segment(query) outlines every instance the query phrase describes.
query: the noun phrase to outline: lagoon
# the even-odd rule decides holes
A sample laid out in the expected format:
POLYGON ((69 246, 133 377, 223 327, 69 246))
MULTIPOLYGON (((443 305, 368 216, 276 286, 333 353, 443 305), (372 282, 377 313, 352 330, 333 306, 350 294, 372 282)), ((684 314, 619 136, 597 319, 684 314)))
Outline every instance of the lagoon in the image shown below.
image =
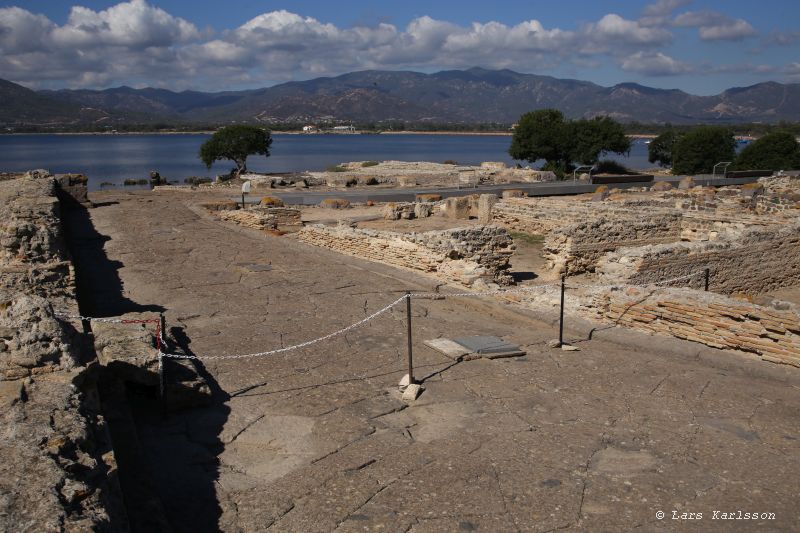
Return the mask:
MULTIPOLYGON (((13 172, 43 167, 53 173, 77 172, 88 175, 90 190, 99 190, 104 182, 119 187, 125 179, 148 178, 150 170, 156 170, 169 180, 182 183, 189 176, 214 176, 228 171, 232 165, 228 162, 217 163, 209 170, 197 159, 198 150, 209 134, 129 134, 67 135, 0 135, 0 171, 13 172)), ((270 157, 254 156, 248 159, 248 169, 257 172, 288 172, 319 171, 341 162, 371 160, 432 161, 454 160, 462 164, 478 164, 484 161, 502 161, 510 165, 527 163, 513 160, 507 152, 511 139, 509 135, 393 134, 366 135, 352 134, 288 134, 274 133, 270 157)), ((653 167, 647 161, 647 147, 642 140, 635 140, 629 156, 608 156, 634 169, 653 167)))

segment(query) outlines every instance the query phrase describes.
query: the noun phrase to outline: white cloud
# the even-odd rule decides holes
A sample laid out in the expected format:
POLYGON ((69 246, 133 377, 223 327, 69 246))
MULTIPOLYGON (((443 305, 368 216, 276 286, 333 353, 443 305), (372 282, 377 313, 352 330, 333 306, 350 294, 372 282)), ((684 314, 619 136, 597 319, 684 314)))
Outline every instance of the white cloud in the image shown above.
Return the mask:
POLYGON ((263 13, 232 29, 199 31, 196 26, 142 0, 129 0, 98 11, 83 7, 73 7, 63 26, 21 8, 0 8, 0 77, 35 86, 101 87, 120 84, 215 89, 267 83, 367 69, 410 69, 465 68, 477 66, 539 72, 564 65, 597 68, 610 58, 625 71, 652 76, 676 75, 691 71, 692 66, 664 54, 663 47, 673 42, 672 26, 697 27, 703 40, 736 40, 756 31, 746 22, 711 11, 690 11, 673 18, 673 12, 691 0, 659 0, 643 8, 641 20, 630 20, 612 13, 576 28, 547 27, 536 18, 511 25, 493 21, 462 25, 421 15, 402 27, 384 23, 346 28, 285 10, 263 13))
POLYGON ((73 7, 65 25, 54 29, 53 38, 57 45, 74 47, 104 45, 139 48, 168 46, 198 38, 200 34, 194 25, 183 19, 175 17, 160 9, 149 5, 143 0, 130 0, 129 2, 121 3, 99 12, 80 6, 73 7))
POLYGON ((675 17, 674 24, 681 27, 699 27, 699 35, 702 40, 711 41, 720 40, 735 41, 754 36, 758 33, 750 23, 742 19, 734 19, 724 14, 709 10, 702 11, 688 11, 675 17))
POLYGON ((643 16, 639 19, 639 23, 643 26, 663 26, 667 24, 673 11, 685 5, 689 4, 693 0, 657 0, 655 3, 647 5, 643 10, 643 16))
POLYGON ((627 52, 632 48, 648 48, 660 46, 670 43, 673 38, 672 34, 663 28, 645 27, 638 21, 628 20, 616 14, 607 14, 596 23, 588 25, 585 29, 586 44, 583 48, 584 53, 607 53, 618 54, 627 52))
POLYGON ((665 76, 685 74, 693 71, 693 67, 686 63, 677 60, 660 52, 650 53, 638 52, 622 60, 621 67, 623 70, 651 76, 665 76))

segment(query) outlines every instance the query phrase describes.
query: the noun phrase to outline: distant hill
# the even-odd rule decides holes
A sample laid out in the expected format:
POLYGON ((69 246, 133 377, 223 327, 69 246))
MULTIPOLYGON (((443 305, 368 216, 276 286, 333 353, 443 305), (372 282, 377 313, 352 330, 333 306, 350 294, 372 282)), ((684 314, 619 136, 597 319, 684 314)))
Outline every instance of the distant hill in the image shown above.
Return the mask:
POLYGON ((314 122, 327 119, 361 122, 389 121, 451 123, 513 123, 526 111, 542 108, 558 108, 571 118, 607 115, 624 122, 664 123, 683 124, 701 122, 722 123, 800 121, 800 84, 762 83, 747 87, 729 89, 716 96, 695 96, 679 90, 662 90, 627 82, 607 88, 590 82, 519 73, 508 70, 490 70, 475 68, 429 74, 399 71, 366 71, 283 84, 258 90, 211 93, 123 87, 104 90, 67 90, 34 92, 9 82, 0 83, 0 122, 11 123, 109 120, 113 122, 138 121, 213 122, 247 121, 314 122), (7 100, 5 90, 18 94, 16 99, 7 100))

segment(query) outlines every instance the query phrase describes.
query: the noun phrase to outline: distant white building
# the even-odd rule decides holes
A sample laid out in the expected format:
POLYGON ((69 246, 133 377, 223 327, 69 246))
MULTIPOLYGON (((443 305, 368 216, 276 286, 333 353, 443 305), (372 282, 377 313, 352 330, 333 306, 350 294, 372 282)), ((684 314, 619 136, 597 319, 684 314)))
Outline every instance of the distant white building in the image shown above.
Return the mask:
POLYGON ((313 125, 305 125, 304 127, 303 125, 302 131, 305 133, 312 133, 317 131, 317 127, 313 125))
POLYGON ((334 132, 351 132, 349 133, 355 132, 355 128, 351 125, 346 125, 348 126, 334 126, 333 129, 334 132))

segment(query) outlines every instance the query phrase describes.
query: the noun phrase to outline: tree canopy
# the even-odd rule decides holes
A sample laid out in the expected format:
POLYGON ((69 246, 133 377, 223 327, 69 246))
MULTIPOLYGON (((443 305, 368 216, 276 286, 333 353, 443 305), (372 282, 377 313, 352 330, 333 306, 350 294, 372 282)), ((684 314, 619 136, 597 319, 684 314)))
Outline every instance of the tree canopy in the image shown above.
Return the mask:
POLYGON ((672 165, 673 161, 673 150, 675 142, 680 138, 681 133, 671 127, 653 139, 648 145, 648 161, 651 163, 657 163, 663 167, 668 167, 672 165))
POLYGON ((735 167, 740 170, 770 170, 774 171, 800 168, 800 147, 793 133, 786 131, 780 131, 765 135, 745 147, 736 158, 735 167))
POLYGON ((246 160, 249 155, 263 155, 267 158, 270 154, 269 150, 272 140, 270 132, 263 128, 257 126, 243 125, 225 126, 216 132, 200 148, 199 157, 209 169, 216 160, 231 160, 236 164, 238 173, 246 171, 246 160))
POLYGON ((734 161, 736 143, 732 131, 724 127, 712 126, 698 126, 680 137, 673 145, 672 154, 673 174, 711 173, 715 164, 725 161, 734 161))
POLYGON ((597 117, 589 120, 583 119, 572 121, 566 119, 560 111, 553 109, 543 109, 526 113, 520 118, 513 135, 509 152, 512 158, 534 162, 543 158, 546 162, 545 168, 559 169, 562 173, 573 167, 573 163, 592 164, 597 162, 601 154, 610 152, 619 153, 627 153, 630 149, 630 141, 625 134, 623 126, 609 117, 597 117))

